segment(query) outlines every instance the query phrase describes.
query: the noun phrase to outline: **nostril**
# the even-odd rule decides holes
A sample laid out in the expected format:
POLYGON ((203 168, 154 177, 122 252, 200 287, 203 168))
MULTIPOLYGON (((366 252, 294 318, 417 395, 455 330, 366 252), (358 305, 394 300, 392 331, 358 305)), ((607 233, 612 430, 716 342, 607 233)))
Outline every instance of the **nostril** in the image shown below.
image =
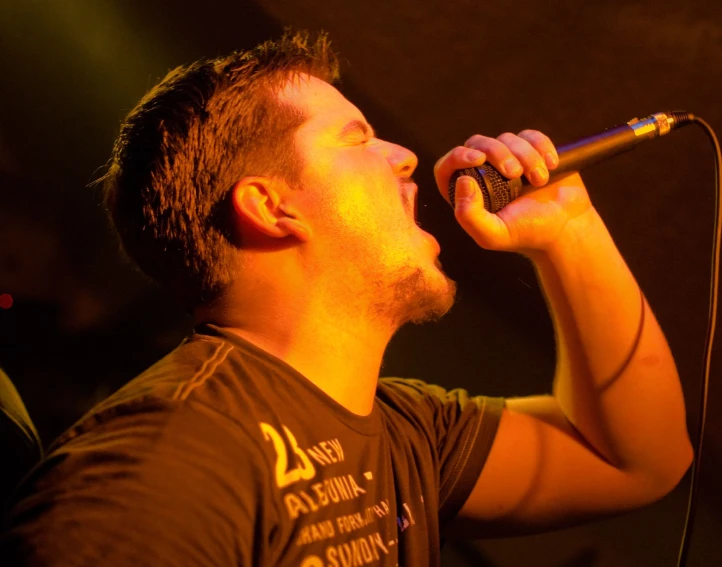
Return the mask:
POLYGON ((410 178, 412 174, 416 169, 418 164, 418 159, 416 155, 406 148, 394 144, 396 150, 391 154, 390 158, 393 162, 393 165, 399 176, 407 178, 410 178))

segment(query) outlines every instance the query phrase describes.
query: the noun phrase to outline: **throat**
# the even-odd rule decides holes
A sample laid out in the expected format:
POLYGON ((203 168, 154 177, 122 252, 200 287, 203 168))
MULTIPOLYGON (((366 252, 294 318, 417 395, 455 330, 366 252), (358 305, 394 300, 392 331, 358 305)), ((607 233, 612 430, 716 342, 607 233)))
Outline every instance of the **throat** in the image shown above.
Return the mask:
POLYGON ((368 336, 361 337, 353 332, 336 327, 316 327, 311 330, 278 337, 266 332, 262 333, 238 326, 226 328, 289 365, 340 405, 356 415, 365 416, 371 413, 384 352, 391 336, 377 337, 374 341, 368 336))

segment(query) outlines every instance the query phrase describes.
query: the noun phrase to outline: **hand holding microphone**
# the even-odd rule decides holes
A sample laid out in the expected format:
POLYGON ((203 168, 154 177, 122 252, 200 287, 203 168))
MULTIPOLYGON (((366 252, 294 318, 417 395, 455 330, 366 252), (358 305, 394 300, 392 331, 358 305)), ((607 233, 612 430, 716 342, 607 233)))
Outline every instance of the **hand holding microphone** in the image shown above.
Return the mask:
POLYGON ((453 149, 438 161, 434 169, 438 188, 450 203, 453 197, 455 217, 464 230, 483 248, 524 253, 545 249, 557 239, 569 220, 593 209, 585 187, 578 175, 565 179, 561 182, 547 184, 549 177, 549 167, 545 155, 556 156, 556 150, 548 137, 538 131, 526 130, 516 135, 509 133, 503 134, 496 139, 478 135, 469 138, 465 145, 453 149), (474 177, 465 174, 469 169, 492 168, 505 174, 499 178, 520 184, 522 175, 531 182, 531 188, 495 214, 486 209, 482 189, 474 177), (445 192, 453 175, 457 177, 452 195, 445 192), (464 174, 456 174, 460 169, 464 174))
POLYGON ((694 117, 686 112, 656 113, 642 120, 635 119, 625 124, 556 148, 546 135, 534 130, 525 130, 516 135, 507 132, 496 139, 478 135, 470 137, 464 145, 453 149, 437 162, 434 169, 437 186, 446 200, 454 207, 457 220, 479 245, 487 249, 527 252, 545 249, 558 239, 563 228, 577 225, 594 210, 578 171, 607 158, 632 149, 643 140, 655 138, 692 121, 694 117))

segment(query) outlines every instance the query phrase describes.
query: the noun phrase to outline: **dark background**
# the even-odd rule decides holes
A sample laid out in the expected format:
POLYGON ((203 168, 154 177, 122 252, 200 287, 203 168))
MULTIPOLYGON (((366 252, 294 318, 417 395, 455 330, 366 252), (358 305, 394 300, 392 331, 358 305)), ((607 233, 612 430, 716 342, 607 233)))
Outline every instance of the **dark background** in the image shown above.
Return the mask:
MULTIPOLYGON (((90 407, 175 346, 191 328, 180 308, 121 261, 99 203, 98 191, 87 186, 101 173, 120 121, 143 93, 171 68, 204 56, 215 56, 280 35, 283 26, 327 30, 344 63, 342 89, 384 137, 413 149, 419 157, 420 213, 422 223, 441 242, 443 267, 459 284, 459 303, 441 323, 403 329, 390 344, 382 374, 411 376, 484 394, 512 396, 548 392, 554 368, 553 331, 531 265, 520 256, 482 251, 462 231, 434 187, 431 173, 434 160, 475 132, 492 135, 529 128, 542 130, 559 144, 656 111, 683 109, 697 113, 722 134, 722 3, 710 0, 625 2, 601 2, 521 0, 517 2, 374 0, 181 1, 125 0, 1 0, 0 11, 0 293, 13 294, 14 306, 0 311, 0 364, 16 383, 46 445, 90 407)), ((714 210, 713 153, 700 129, 689 127, 587 171, 583 175, 594 202, 653 307, 675 355, 685 391, 691 432, 696 432, 707 316, 714 210)), ((513 566, 674 566, 683 527, 689 475, 671 495, 644 510, 591 525, 533 537, 475 542, 445 548, 445 564, 513 566)), ((722 424, 718 364, 713 364, 707 437, 691 565, 721 565, 722 499, 718 480, 722 466, 722 424)))

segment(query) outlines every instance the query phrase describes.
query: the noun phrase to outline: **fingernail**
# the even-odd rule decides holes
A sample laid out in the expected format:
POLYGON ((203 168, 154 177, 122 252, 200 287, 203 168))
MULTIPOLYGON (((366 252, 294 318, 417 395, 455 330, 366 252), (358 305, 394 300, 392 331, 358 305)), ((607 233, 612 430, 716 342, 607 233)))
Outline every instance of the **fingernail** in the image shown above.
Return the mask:
POLYGON ((539 166, 533 168, 530 173, 531 181, 536 184, 541 184, 546 182, 548 178, 548 175, 545 169, 539 166))
POLYGON ((509 158, 502 163, 502 167, 506 175, 516 175, 522 172, 523 170, 520 164, 515 158, 509 158))
POLYGON ((458 179, 457 184, 456 191, 455 200, 468 198, 472 196, 475 189, 473 180, 467 176, 463 176, 458 179))
POLYGON ((466 154, 466 159, 469 161, 475 162, 479 160, 482 156, 486 155, 480 151, 472 149, 473 150, 469 150, 466 154))
POLYGON ((556 154, 552 152, 548 152, 545 156, 546 163, 548 167, 553 168, 557 166, 559 161, 557 156, 556 154))

